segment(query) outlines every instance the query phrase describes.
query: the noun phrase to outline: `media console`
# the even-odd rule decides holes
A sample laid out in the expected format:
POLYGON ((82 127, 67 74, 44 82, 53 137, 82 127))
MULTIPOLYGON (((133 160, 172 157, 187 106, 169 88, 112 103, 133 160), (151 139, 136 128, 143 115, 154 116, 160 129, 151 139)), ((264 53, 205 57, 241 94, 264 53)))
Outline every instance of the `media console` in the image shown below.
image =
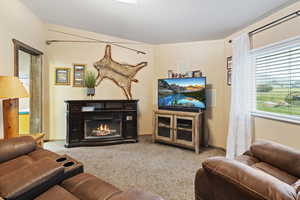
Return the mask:
POLYGON ((178 146, 195 150, 197 154, 199 153, 203 135, 203 113, 202 111, 198 113, 186 112, 173 111, 165 110, 155 110, 153 119, 154 123, 153 138, 154 142, 159 142, 178 146))
POLYGON ((127 142, 138 142, 137 117, 137 106, 138 100, 71 100, 65 102, 67 106, 66 116, 67 120, 67 131, 65 147, 88 146, 113 144, 127 142))

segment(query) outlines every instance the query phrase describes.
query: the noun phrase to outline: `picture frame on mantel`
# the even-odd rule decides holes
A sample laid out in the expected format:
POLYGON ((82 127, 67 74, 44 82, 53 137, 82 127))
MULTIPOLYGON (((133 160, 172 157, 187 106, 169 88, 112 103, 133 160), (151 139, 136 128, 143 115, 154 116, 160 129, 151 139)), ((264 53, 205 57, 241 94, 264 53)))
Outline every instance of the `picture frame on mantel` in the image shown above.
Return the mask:
POLYGON ((192 77, 196 78, 197 77, 202 77, 202 71, 201 70, 197 70, 192 72, 192 77))
POLYGON ((70 68, 56 68, 55 71, 55 85, 67 86, 70 85, 70 68))
POLYGON ((84 87, 85 77, 85 73, 86 65, 84 64, 73 64, 73 87, 84 87))

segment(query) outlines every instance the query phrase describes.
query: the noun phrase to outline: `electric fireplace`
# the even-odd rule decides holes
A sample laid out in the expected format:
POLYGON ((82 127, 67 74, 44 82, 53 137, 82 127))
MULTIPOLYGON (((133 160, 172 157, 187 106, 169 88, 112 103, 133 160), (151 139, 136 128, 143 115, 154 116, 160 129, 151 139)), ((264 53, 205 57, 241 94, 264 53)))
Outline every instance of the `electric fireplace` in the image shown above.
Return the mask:
POLYGON ((66 115, 67 119, 67 128, 66 147, 86 146, 101 145, 106 145, 127 142, 138 142, 137 123, 137 104, 138 100, 89 100, 85 101, 77 100, 71 100, 65 102, 67 106, 67 111, 66 115))

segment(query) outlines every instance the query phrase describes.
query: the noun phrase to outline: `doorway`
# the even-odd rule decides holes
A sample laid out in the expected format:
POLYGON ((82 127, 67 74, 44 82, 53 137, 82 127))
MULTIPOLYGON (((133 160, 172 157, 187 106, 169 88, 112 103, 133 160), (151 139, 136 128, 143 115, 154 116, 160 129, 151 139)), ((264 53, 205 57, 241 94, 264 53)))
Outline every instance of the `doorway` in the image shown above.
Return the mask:
POLYGON ((15 63, 15 76, 19 77, 20 80, 23 84, 27 90, 29 94, 29 98, 20 99, 18 100, 19 120, 19 135, 26 135, 30 134, 41 133, 43 129, 42 106, 43 99, 42 98, 42 91, 43 87, 42 80, 42 59, 43 53, 19 41, 14 39, 13 41, 14 45, 15 63))

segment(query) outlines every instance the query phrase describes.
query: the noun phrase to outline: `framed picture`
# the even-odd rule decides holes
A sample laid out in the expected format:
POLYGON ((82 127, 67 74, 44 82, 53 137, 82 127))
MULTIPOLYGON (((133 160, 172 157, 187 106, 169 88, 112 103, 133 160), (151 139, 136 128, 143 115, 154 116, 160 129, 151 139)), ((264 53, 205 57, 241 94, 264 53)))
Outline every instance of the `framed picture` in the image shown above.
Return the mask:
POLYGON ((173 70, 168 70, 168 78, 173 78, 173 72, 174 74, 173 70))
POLYGON ((193 72, 191 71, 189 71, 185 73, 184 77, 189 77, 187 78, 192 77, 193 77, 193 72))
POLYGON ((73 87, 84 87, 85 75, 85 71, 86 65, 84 64, 74 64, 73 67, 73 87))
POLYGON ((228 70, 227 73, 227 85, 230 86, 231 86, 232 82, 232 70, 228 70))
POLYGON ((55 84, 58 85, 70 85, 70 69, 68 68, 56 68, 55 71, 55 84))
POLYGON ((192 74, 193 77, 202 77, 202 72, 199 70, 195 71, 193 71, 192 74))
POLYGON ((227 57, 227 70, 231 70, 232 68, 232 57, 227 57))

